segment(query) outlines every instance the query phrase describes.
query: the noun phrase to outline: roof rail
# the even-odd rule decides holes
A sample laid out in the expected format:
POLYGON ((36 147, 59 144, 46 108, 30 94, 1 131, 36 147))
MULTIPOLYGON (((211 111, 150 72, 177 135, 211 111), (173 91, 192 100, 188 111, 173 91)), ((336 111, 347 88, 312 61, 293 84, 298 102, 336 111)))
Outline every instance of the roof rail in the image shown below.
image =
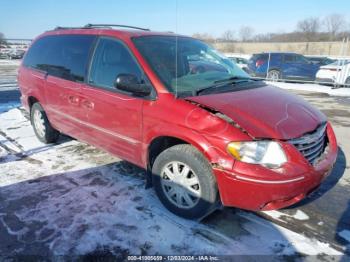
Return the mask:
POLYGON ((115 27, 128 28, 140 30, 146 31, 150 31, 150 29, 138 27, 125 25, 109 24, 86 24, 85 26, 81 27, 64 27, 58 26, 53 30, 61 30, 78 29, 85 29, 102 28, 110 28, 115 27))
POLYGON ((62 30, 77 29, 83 29, 83 27, 66 27, 58 26, 53 29, 55 30, 62 30))
POLYGON ((140 30, 145 31, 150 31, 150 29, 138 27, 125 25, 113 24, 88 24, 83 27, 84 28, 92 28, 107 27, 111 27, 109 28, 115 27, 128 28, 140 30))

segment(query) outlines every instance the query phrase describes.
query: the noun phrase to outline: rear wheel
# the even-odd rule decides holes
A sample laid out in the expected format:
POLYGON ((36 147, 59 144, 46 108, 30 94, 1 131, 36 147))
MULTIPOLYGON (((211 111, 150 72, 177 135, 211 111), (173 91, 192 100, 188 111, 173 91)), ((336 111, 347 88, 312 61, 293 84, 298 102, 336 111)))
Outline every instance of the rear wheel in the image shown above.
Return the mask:
POLYGON ((190 145, 183 144, 171 147, 162 152, 156 159, 152 168, 153 178, 153 184, 158 197, 165 207, 177 215, 186 218, 192 219, 201 218, 213 210, 217 202, 217 188, 215 179, 210 165, 204 156, 196 149, 190 145))
POLYGON ((41 103, 35 103, 31 108, 31 113, 30 115, 31 123, 33 127, 35 134, 40 141, 47 144, 56 142, 59 136, 59 132, 52 127, 48 119, 44 110, 40 104, 41 103))
POLYGON ((278 81, 281 77, 281 75, 279 71, 277 70, 271 70, 269 71, 267 76, 268 80, 273 81, 278 81))

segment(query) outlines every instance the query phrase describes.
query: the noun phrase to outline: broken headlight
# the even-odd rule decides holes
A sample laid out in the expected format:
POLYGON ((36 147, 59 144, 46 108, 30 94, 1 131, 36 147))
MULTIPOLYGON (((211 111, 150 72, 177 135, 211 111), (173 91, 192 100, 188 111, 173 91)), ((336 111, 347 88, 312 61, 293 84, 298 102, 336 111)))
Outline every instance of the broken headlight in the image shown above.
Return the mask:
POLYGON ((278 142, 272 141, 250 141, 246 142, 232 142, 227 145, 227 151, 236 159, 243 162, 247 163, 256 164, 260 164, 270 168, 276 168, 281 167, 283 163, 287 162, 287 159, 283 149, 278 142))

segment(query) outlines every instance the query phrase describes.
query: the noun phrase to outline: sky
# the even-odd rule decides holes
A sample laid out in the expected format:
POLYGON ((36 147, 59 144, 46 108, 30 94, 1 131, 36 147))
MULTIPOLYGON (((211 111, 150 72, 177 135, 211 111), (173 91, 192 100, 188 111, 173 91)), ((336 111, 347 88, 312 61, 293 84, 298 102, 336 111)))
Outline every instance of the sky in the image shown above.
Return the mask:
POLYGON ((43 32, 52 29, 57 26, 80 26, 90 23, 107 23, 131 25, 149 28, 156 31, 171 31, 190 36, 194 33, 208 33, 214 36, 220 36, 225 30, 233 30, 237 32, 241 26, 249 26, 255 29, 255 33, 278 32, 287 32, 295 30, 296 25, 299 20, 309 17, 323 17, 330 14, 335 13, 350 17, 350 0, 240 0, 159 0, 47 0, 0 0, 0 32, 4 33, 6 38, 33 38, 43 32))

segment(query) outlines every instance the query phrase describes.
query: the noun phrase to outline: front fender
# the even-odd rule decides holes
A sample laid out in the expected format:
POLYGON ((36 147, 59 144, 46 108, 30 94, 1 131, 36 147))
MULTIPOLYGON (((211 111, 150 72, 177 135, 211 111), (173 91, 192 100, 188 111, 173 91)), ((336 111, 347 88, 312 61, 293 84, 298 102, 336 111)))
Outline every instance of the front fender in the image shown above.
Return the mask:
MULTIPOLYGON (((154 139, 161 137, 171 137, 176 138, 182 140, 198 149, 207 159, 211 164, 217 164, 226 169, 231 170, 234 163, 234 159, 228 155, 228 153, 219 146, 221 145, 216 145, 207 137, 195 131, 181 126, 176 126, 178 127, 170 129, 163 127, 156 127, 148 133, 145 137, 145 143, 143 143, 143 152, 148 152, 148 148, 154 139)), ((144 154, 143 159, 142 159, 146 166, 148 159, 148 154, 144 154)))
POLYGON ((234 163, 234 159, 226 151, 227 144, 232 141, 243 141, 252 139, 248 135, 231 123, 215 115, 215 111, 184 99, 174 99, 172 95, 159 94, 158 100, 154 102, 145 102, 143 109, 143 151, 142 162, 147 166, 148 156, 148 148, 154 139, 161 137, 172 137, 182 140, 198 149, 208 160, 212 164, 216 164, 226 169, 231 170, 234 163))

